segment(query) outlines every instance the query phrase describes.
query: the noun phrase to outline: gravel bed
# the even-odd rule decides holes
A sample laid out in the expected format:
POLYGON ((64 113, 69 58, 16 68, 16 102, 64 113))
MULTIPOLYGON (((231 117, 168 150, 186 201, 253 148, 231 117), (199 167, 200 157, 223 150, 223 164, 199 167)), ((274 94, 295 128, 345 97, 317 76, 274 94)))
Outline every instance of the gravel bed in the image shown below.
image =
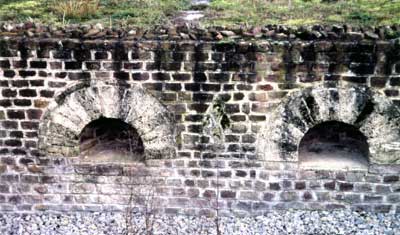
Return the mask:
MULTIPOLYGON (((230 217, 220 217, 220 229, 223 234, 231 235, 292 234, 331 234, 400 235, 400 214, 360 213, 344 210, 342 211, 277 211, 269 212, 265 216, 236 218, 230 217)), ((0 214, 0 231, 2 235, 14 234, 33 235, 107 235, 130 234, 142 234, 146 234, 144 223, 144 217, 139 214, 134 215, 131 223, 127 223, 125 214, 121 213, 75 213, 65 214, 48 213, 44 214, 0 214)), ((215 220, 211 218, 176 215, 159 215, 154 220, 154 225, 149 227, 153 228, 153 234, 188 234, 192 235, 199 234, 216 234, 215 220)))

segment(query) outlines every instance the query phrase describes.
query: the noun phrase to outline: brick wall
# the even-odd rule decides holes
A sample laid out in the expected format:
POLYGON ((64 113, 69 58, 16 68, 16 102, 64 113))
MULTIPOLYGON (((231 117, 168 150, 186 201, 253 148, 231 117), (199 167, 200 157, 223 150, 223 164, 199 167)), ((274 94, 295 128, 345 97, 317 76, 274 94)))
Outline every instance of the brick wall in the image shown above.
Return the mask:
MULTIPOLYGON (((387 104, 391 109, 380 110, 382 117, 398 119, 400 75, 400 47, 397 41, 387 39, 377 40, 350 37, 309 40, 298 38, 279 38, 279 34, 274 38, 248 38, 244 40, 161 39, 157 40, 142 38, 138 40, 53 38, 3 36, 0 40, 0 210, 20 212, 47 210, 64 211, 80 211, 123 210, 134 194, 143 199, 148 191, 153 191, 156 208, 162 212, 213 215, 218 209, 221 214, 233 214, 256 215, 272 209, 346 209, 400 212, 400 161, 396 151, 390 162, 370 162, 366 170, 317 170, 300 168, 298 160, 269 160, 263 157, 265 148, 260 148, 260 138, 269 138, 268 126, 272 124, 269 115, 277 110, 293 93, 320 86, 338 89, 362 88, 380 96, 373 101, 387 104), (126 105, 138 113, 154 112, 155 116, 162 111, 171 115, 171 122, 147 121, 157 130, 165 122, 174 131, 154 133, 155 139, 172 138, 174 144, 159 142, 174 149, 171 155, 145 158, 145 161, 120 162, 110 159, 106 162, 81 162, 78 152, 52 151, 41 147, 41 137, 46 142, 52 141, 41 126, 50 126, 54 118, 52 111, 63 105, 71 108, 69 97, 78 91, 102 86, 113 87, 123 91, 134 88, 146 95, 160 103, 160 107, 139 100, 125 104, 118 112, 98 111, 97 115, 116 118, 126 105)), ((57 148, 75 144, 62 127, 58 127, 65 138, 53 145, 57 148)), ((385 127, 389 132, 384 132, 388 139, 400 132, 397 125, 385 127)), ((146 132, 147 119, 133 127, 141 134, 146 132)), ((118 100, 107 101, 109 97, 104 97, 104 107, 114 107, 118 100)), ((159 145, 143 137, 144 147, 159 145)), ((143 206, 143 200, 138 200, 134 205, 143 206)), ((92 108, 83 108, 87 114, 92 108)), ((77 126, 88 124, 78 121, 77 126)))

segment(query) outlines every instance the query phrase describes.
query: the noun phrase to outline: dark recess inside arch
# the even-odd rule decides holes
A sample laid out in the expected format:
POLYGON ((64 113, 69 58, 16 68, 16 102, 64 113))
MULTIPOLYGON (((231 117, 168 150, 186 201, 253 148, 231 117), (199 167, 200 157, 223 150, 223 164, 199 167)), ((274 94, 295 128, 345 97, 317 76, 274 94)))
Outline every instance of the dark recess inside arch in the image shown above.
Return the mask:
POLYGON ((368 167, 369 146, 366 138, 355 126, 336 121, 327 121, 319 124, 308 130, 302 139, 299 145, 299 165, 305 168, 326 169, 338 170, 343 169, 364 169, 368 167))
POLYGON ((107 162, 117 163, 121 162, 142 161, 144 160, 144 146, 141 138, 135 128, 128 124, 118 119, 101 117, 100 118, 91 122, 84 127, 79 137, 80 155, 84 161, 107 162))

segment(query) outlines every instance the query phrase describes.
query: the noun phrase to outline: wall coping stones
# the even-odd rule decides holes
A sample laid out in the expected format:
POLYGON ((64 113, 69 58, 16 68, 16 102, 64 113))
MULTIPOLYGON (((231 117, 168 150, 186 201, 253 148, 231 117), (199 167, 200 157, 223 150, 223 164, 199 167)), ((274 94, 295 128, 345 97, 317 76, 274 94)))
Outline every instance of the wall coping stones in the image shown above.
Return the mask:
POLYGON ((27 22, 18 24, 8 23, 0 24, 0 37, 46 38, 65 38, 86 40, 87 39, 96 39, 143 40, 196 40, 213 41, 263 39, 282 40, 335 40, 354 41, 369 40, 373 41, 378 40, 388 40, 400 37, 400 25, 372 27, 356 27, 348 25, 325 25, 303 26, 268 25, 261 27, 245 27, 241 26, 233 27, 212 27, 204 28, 197 26, 178 25, 169 27, 163 26, 154 26, 154 28, 147 30, 134 26, 106 28, 99 24, 93 25, 70 25, 62 27, 58 27, 49 25, 44 25, 37 23, 27 22))

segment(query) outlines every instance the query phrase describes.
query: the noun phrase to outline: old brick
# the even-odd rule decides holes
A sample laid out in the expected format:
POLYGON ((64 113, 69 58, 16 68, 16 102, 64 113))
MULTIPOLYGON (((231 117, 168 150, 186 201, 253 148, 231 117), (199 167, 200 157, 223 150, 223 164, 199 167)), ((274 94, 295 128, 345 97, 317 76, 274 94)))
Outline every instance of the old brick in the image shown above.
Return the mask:
POLYGON ((382 196, 374 195, 364 195, 364 202, 373 203, 375 203, 382 202, 383 198, 382 196))
POLYGON ((378 213, 389 213, 391 211, 392 207, 392 205, 378 205, 374 206, 374 211, 378 213))
POLYGON ((2 125, 5 129, 17 129, 18 127, 18 122, 14 121, 4 121, 3 120, 2 125))
POLYGON ((57 72, 56 74, 55 72, 55 77, 58 78, 59 78, 63 79, 67 77, 68 73, 66 72, 57 72))
POLYGON ((15 183, 19 182, 19 175, 15 174, 2 174, 1 177, 2 182, 7 183, 15 183))
POLYGON ((214 177, 215 176, 215 172, 207 170, 202 170, 201 173, 202 177, 206 178, 209 177, 214 177))
POLYGON ((24 129, 38 129, 39 125, 40 124, 36 122, 26 121, 25 122, 21 122, 21 127, 24 129))
POLYGON ((13 63, 14 68, 20 69, 27 68, 27 61, 23 60, 18 60, 16 61, 12 61, 12 65, 13 63))
POLYGON ((34 184, 35 183, 39 183, 39 177, 36 175, 22 175, 21 178, 21 182, 24 183, 34 184))
POLYGON ((173 74, 173 76, 172 74, 173 80, 178 81, 189 81, 191 78, 191 74, 181 73, 177 74, 173 74))
POLYGON ((192 91, 197 92, 195 91, 200 91, 200 84, 196 83, 185 83, 184 86, 185 86, 185 90, 188 91, 192 91))
POLYGON ((15 71, 11 70, 4 70, 3 72, 3 76, 7 78, 12 78, 16 75, 15 71))
POLYGON ((217 82, 221 83, 225 82, 229 82, 231 75, 228 73, 211 73, 207 74, 209 75, 209 81, 212 82, 217 82))
POLYGON ((20 70, 19 72, 19 76, 23 77, 21 78, 31 77, 36 75, 36 71, 20 70))
POLYGON ((390 194, 388 195, 387 196, 387 202, 394 203, 400 203, 400 195, 396 194, 390 194))
POLYGON ((121 69, 122 67, 122 63, 120 62, 104 62, 103 64, 103 68, 106 70, 110 70, 117 71, 121 69))
POLYGON ((281 188, 279 184, 280 183, 270 183, 269 186, 270 189, 273 190, 280 190, 281 188))
POLYGON ((311 192, 305 191, 307 192, 304 192, 302 196, 303 200, 308 201, 313 199, 313 196, 311 192))
POLYGON ((285 191, 280 193, 280 199, 283 201, 289 202, 290 201, 296 201, 298 199, 298 195, 297 192, 291 191, 285 191))
POLYGON ((7 110, 7 115, 9 119, 23 119, 25 118, 25 114, 23 110, 7 110))
POLYGON ((391 192, 390 186, 386 185, 376 185, 375 187, 375 191, 378 193, 387 193, 391 192))
POLYGON ((306 188, 306 183, 303 181, 299 182, 295 182, 295 189, 298 190, 302 190, 306 188))
POLYGON ((194 180, 188 180, 188 179, 184 181, 184 184, 187 186, 191 187, 195 186, 195 184, 194 180))
POLYGON ((108 52, 106 51, 97 51, 96 53, 95 51, 94 57, 95 55, 95 60, 101 60, 108 59, 108 52))
POLYGON ((114 72, 114 78, 121 80, 129 80, 130 76, 131 75, 127 72, 120 71, 118 72, 114 72))
POLYGON ((32 101, 27 99, 16 99, 18 100, 14 100, 14 105, 16 106, 20 106, 24 107, 33 105, 32 104, 32 101))
POLYGON ((82 69, 82 62, 72 61, 66 61, 68 62, 64 62, 64 68, 67 70, 77 70, 82 69))
POLYGON ((264 201, 272 201, 274 199, 275 195, 274 193, 264 193, 263 198, 264 201))
POLYGON ((29 86, 29 82, 25 80, 15 80, 11 82, 11 85, 14 87, 27 87, 29 86))
POLYGON ((194 188, 191 188, 187 190, 187 196, 191 198, 195 198, 199 196, 200 195, 200 191, 198 189, 194 188))
POLYGON ((38 185, 40 186, 36 186, 33 188, 37 193, 41 194, 45 194, 49 191, 48 190, 47 186, 43 185, 38 185))
POLYGON ((220 193, 221 198, 229 198, 227 199, 232 198, 236 198, 236 193, 237 192, 224 190, 220 192, 220 193))
MULTIPOLYGON (((370 83, 372 87, 382 88, 385 87, 386 84, 388 79, 387 77, 374 76, 370 78, 370 83)), ((392 86, 392 81, 391 84, 392 86)), ((400 86, 400 83, 399 84, 400 86)))
POLYGON ((4 144, 7 146, 13 147, 17 147, 22 146, 22 142, 20 140, 16 139, 8 139, 4 141, 4 144))
POLYGON ((354 185, 351 183, 339 183, 339 189, 342 191, 349 191, 353 190, 354 185))
POLYGON ((190 110, 193 110, 199 113, 203 113, 206 112, 209 106, 208 104, 196 103, 194 104, 190 104, 189 107, 190 110))
POLYGON ((221 90, 221 85, 219 84, 211 84, 203 83, 202 85, 201 83, 202 90, 207 92, 209 91, 213 92, 217 92, 221 90))
POLYGON ((384 90, 385 95, 389 97, 392 97, 399 96, 399 91, 396 89, 388 89, 384 90))
POLYGON ((194 72, 193 78, 194 82, 203 82, 207 81, 207 75, 205 73, 201 73, 197 72, 195 74, 194 72))
POLYGON ((152 79, 158 81, 166 81, 170 80, 170 74, 168 73, 164 73, 158 72, 160 73, 153 73, 152 75, 152 79))
POLYGON ((216 196, 216 192, 213 190, 205 190, 203 193, 203 197, 208 198, 215 198, 216 196))
POLYGON ((34 106, 37 108, 46 108, 48 106, 49 102, 50 101, 40 100, 35 100, 34 102, 34 106))
POLYGON ((161 100, 167 102, 172 102, 176 101, 177 97, 176 98, 176 93, 162 93, 161 96, 161 100))
POLYGON ((383 181, 383 182, 388 183, 398 182, 399 180, 399 176, 397 175, 387 175, 389 176, 384 176, 383 181))
POLYGON ((53 58, 58 59, 71 59, 72 57, 72 51, 71 51, 67 48, 63 48, 63 49, 52 51, 53 57, 53 58))
POLYGON ((246 177, 247 176, 247 172, 246 171, 238 170, 237 170, 235 174, 237 177, 246 177))
POLYGON ((327 190, 335 190, 336 184, 336 182, 332 181, 330 182, 328 182, 324 183, 324 188, 327 190))
POLYGON ((90 60, 91 58, 91 54, 90 50, 86 49, 78 49, 73 51, 74 53, 73 52, 74 58, 78 61, 83 61, 90 60))
POLYGON ((6 108, 11 106, 12 105, 11 100, 5 99, 1 99, 0 102, 0 106, 6 108))
POLYGON ((17 93, 17 91, 12 89, 2 89, 2 96, 5 97, 16 97, 17 93))
POLYGON ((62 69, 62 62, 49 62, 50 65, 50 69, 56 70, 58 69, 62 69))
POLYGON ((66 86, 67 83, 65 82, 61 82, 49 81, 48 84, 49 87, 54 88, 61 88, 65 86, 66 86))
POLYGON ((10 192, 10 188, 9 185, 2 184, 1 186, 0 184, 0 193, 9 193, 10 192))
POLYGON ((85 80, 90 79, 90 73, 86 72, 69 72, 68 75, 69 79, 74 80, 85 80))
POLYGON ((248 130, 247 129, 246 125, 240 124, 233 124, 231 127, 232 134, 233 133, 244 133, 248 130))
POLYGON ((36 90, 32 89, 22 89, 20 90, 19 91, 19 95, 23 97, 36 97, 37 95, 37 94, 36 90))
POLYGON ((54 96, 55 92, 52 90, 41 90, 40 92, 40 96, 43 97, 47 98, 51 98, 54 96))
POLYGON ((10 68, 10 62, 7 60, 0 60, 0 68, 5 69, 10 68))
POLYGON ((15 138, 22 138, 23 136, 23 132, 21 131, 12 131, 9 133, 10 137, 15 138))
POLYGON ((135 81, 144 81, 149 79, 149 74, 147 73, 132 73, 132 79, 135 81))
POLYGON ((8 197, 8 202, 12 204, 20 204, 22 200, 22 197, 18 195, 13 195, 8 197))
POLYGON ((30 83, 29 84, 33 87, 37 87, 44 86, 44 80, 32 80, 28 82, 30 83))
POLYGON ((89 70, 99 70, 101 69, 101 65, 100 62, 85 62, 86 69, 89 70))
POLYGON ((45 61, 30 61, 30 67, 36 69, 43 69, 47 68, 47 62, 45 61))
POLYGON ((197 94, 193 94, 193 101, 198 102, 211 102, 213 99, 213 94, 203 93, 195 93, 197 94))

